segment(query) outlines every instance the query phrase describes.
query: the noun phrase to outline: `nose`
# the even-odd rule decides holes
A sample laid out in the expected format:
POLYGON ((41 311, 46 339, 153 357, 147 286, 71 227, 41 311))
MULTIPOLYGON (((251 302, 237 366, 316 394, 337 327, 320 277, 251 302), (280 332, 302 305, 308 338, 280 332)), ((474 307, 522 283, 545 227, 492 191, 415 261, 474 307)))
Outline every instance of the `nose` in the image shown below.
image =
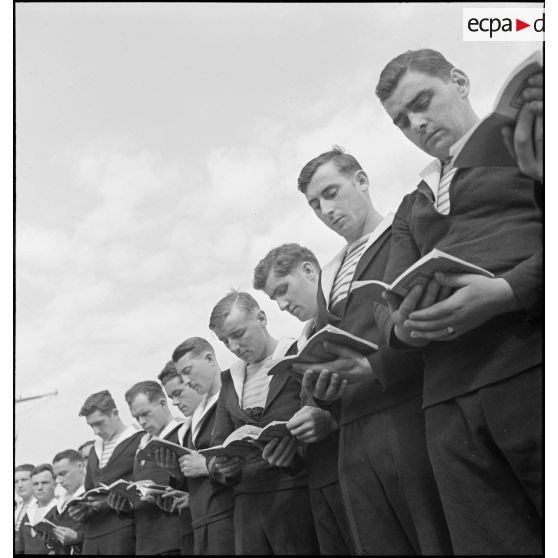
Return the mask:
POLYGON ((420 113, 409 113, 408 117, 409 119, 411 129, 416 132, 424 132, 426 129, 427 122, 424 114, 420 113))
POLYGON ((289 302, 284 298, 280 297, 277 298, 277 303, 281 311, 283 311, 287 310, 289 306, 289 302))
POLYGON ((327 215, 331 216, 332 215, 335 208, 335 206, 333 200, 321 200, 320 204, 320 208, 322 215, 327 215))
POLYGON ((229 338, 228 342, 228 346, 231 351, 234 352, 238 351, 238 350, 240 346, 238 342, 234 340, 230 340, 229 338))
POLYGON ((173 405, 178 406, 180 402, 178 398, 174 396, 173 395, 172 400, 173 405))
POLYGON ((95 426, 94 428, 93 426, 93 429, 94 435, 99 436, 100 436, 101 431, 100 428, 95 426))

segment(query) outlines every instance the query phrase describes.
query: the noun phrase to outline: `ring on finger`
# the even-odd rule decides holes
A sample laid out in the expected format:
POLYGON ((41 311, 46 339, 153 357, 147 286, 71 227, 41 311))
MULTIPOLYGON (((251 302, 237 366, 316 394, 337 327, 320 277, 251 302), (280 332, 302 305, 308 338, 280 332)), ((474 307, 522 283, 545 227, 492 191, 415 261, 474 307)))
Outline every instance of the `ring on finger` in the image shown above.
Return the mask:
POLYGON ((450 336, 455 334, 456 330, 451 326, 448 326, 447 328, 447 332, 450 336))

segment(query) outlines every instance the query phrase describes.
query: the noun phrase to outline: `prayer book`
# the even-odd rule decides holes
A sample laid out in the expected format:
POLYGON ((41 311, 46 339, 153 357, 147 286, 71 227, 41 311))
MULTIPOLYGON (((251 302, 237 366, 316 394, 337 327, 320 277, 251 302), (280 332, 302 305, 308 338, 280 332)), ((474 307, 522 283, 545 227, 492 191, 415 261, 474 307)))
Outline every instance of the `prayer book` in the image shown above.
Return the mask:
POLYGON ((313 364, 329 362, 338 358, 338 356, 329 352, 324 348, 323 343, 326 341, 340 345, 354 350, 366 356, 378 350, 378 345, 354 335, 334 326, 328 324, 310 337, 296 355, 290 355, 276 360, 271 363, 268 371, 268 375, 282 374, 286 373, 300 379, 302 375, 292 369, 292 364, 313 364))
POLYGON ((363 293, 377 303, 387 305, 382 295, 384 291, 392 292, 404 298, 414 286, 419 285, 426 286, 436 272, 465 274, 463 273, 476 274, 492 278, 493 274, 487 270, 437 249, 433 250, 421 258, 400 275, 390 285, 379 280, 355 281, 351 287, 351 292, 358 291, 363 293))
POLYGON ((527 80, 535 73, 541 70, 543 66, 542 52, 537 50, 514 69, 502 87, 497 97, 492 113, 485 117, 450 148, 450 154, 454 159, 454 166, 459 168, 499 166, 506 167, 518 166, 516 160, 511 156, 503 142, 501 132, 502 128, 507 125, 513 125, 516 121, 523 103, 521 96, 523 90, 529 86, 527 80))
POLYGON ((257 449, 263 449, 264 444, 275 438, 291 435, 286 427, 287 421, 273 421, 263 428, 252 425, 245 425, 232 432, 225 440, 223 444, 200 450, 198 452, 206 457, 218 456, 233 457, 238 456, 243 457, 257 449))
POLYGON ((55 537, 54 530, 58 525, 52 522, 47 519, 42 519, 35 523, 26 523, 25 525, 33 528, 37 533, 51 537, 55 537))
POLYGON ((195 451, 167 440, 154 437, 146 444, 144 448, 148 453, 149 456, 154 459, 156 449, 165 448, 171 450, 177 457, 190 454, 195 451))

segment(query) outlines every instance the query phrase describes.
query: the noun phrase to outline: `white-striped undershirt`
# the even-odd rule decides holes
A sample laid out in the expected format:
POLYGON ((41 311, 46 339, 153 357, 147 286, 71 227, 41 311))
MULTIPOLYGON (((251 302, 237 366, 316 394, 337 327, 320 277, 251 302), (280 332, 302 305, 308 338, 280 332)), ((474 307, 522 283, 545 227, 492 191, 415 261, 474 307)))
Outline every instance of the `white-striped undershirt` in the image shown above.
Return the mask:
POLYGON ((442 164, 440 180, 438 188, 437 201, 436 207, 439 213, 446 215, 449 213, 450 207, 450 202, 449 189, 453 176, 458 169, 452 165, 452 161, 451 159, 442 164))
POLYGON ((269 385, 271 377, 267 375, 268 366, 264 366, 271 357, 269 357, 260 362, 246 365, 242 394, 242 409, 247 409, 257 407, 265 407, 269 385))
POLYGON ((329 308, 333 308, 335 304, 347 296, 348 291, 358 263, 365 250, 370 234, 367 234, 349 245, 341 266, 336 276, 331 291, 329 308))
POLYGON ((103 468, 107 464, 119 440, 119 436, 116 436, 115 438, 109 441, 103 440, 103 448, 101 456, 99 460, 99 468, 103 468))

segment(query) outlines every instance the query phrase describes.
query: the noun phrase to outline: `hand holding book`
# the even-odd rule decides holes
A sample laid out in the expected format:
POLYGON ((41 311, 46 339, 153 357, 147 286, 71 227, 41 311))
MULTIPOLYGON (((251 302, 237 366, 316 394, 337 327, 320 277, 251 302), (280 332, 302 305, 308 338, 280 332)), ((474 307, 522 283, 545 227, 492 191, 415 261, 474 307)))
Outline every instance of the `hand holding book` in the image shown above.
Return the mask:
POLYGON ((297 439, 289 435, 282 438, 274 438, 267 443, 264 448, 261 457, 271 465, 277 467, 288 467, 292 465, 298 446, 297 439))
POLYGON ((413 342, 450 341, 478 327, 490 319, 500 314, 519 310, 519 304, 509 284, 502 278, 492 278, 469 274, 441 274, 437 273, 435 279, 442 286, 454 288, 455 292, 444 300, 422 309, 412 307, 420 298, 415 296, 415 289, 422 289, 418 285, 400 304, 399 313, 403 307, 406 314, 397 319, 397 315, 393 314, 396 324, 395 332, 400 341, 406 342, 400 335, 409 336, 413 342), (398 326, 403 333, 398 333, 398 326))
POLYGON ((364 355, 351 348, 326 341, 324 347, 328 353, 338 357, 332 360, 315 364, 294 364, 293 369, 297 372, 304 375, 305 387, 312 385, 311 393, 318 399, 325 401, 331 401, 341 398, 348 384, 362 382, 372 379, 372 369, 369 361, 364 355))
POLYGON ((179 458, 179 464, 181 472, 187 477, 191 478, 208 476, 207 463, 205 457, 198 452, 194 452, 188 455, 185 455, 179 458))

